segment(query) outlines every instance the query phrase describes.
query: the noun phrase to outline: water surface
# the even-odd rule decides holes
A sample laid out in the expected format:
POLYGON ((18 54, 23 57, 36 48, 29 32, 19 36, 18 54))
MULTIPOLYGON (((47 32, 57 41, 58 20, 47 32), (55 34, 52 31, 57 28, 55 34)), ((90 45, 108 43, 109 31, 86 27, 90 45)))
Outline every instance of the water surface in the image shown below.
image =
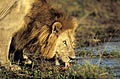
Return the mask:
MULTIPOLYGON (((92 65, 93 63, 93 65, 99 63, 100 67, 104 67, 108 68, 108 72, 110 72, 108 73, 114 72, 114 74, 112 73, 111 76, 112 74, 115 78, 116 79, 120 79, 120 58, 116 57, 118 58, 112 57, 114 58, 101 58, 97 57, 93 58, 88 57, 84 57, 80 56, 82 57, 76 57, 76 61, 78 65, 82 63, 82 64, 86 64, 87 62, 85 61, 89 61, 92 65), (114 68, 111 70, 109 70, 109 68, 114 68)), ((93 53, 93 55, 99 55, 99 54, 104 52, 105 50, 107 53, 114 52, 119 52, 120 50, 120 39, 115 38, 117 39, 113 39, 109 42, 106 42, 98 46, 90 47, 83 47, 76 50, 76 51, 80 51, 78 50, 82 51, 83 50, 88 51, 92 51, 93 53)))

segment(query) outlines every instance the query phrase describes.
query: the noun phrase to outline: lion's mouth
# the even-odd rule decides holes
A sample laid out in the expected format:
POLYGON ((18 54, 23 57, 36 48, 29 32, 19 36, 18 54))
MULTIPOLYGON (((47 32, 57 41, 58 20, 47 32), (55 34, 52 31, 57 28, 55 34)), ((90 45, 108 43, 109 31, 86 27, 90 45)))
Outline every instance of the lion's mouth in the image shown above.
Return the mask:
POLYGON ((60 66, 63 70, 67 69, 71 64, 72 63, 72 59, 73 61, 75 57, 73 56, 71 56, 67 53, 59 52, 57 50, 54 57, 55 61, 55 65, 56 65, 60 66))
POLYGON ((63 61, 65 60, 60 59, 56 59, 56 61, 55 62, 57 66, 58 64, 61 68, 63 70, 68 69, 66 68, 70 67, 71 63, 73 59, 71 60, 70 58, 69 61, 65 62, 63 61))
POLYGON ((70 66, 70 62, 64 62, 64 66, 61 67, 63 71, 64 70, 66 69, 70 66))

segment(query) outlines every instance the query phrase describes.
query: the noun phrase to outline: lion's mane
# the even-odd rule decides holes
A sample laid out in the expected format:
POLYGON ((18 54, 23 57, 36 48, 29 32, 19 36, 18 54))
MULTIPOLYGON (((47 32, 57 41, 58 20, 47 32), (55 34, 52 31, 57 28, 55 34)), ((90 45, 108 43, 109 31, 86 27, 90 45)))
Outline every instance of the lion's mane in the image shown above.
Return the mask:
POLYGON ((57 10, 52 7, 51 8, 51 4, 49 4, 48 0, 36 0, 36 2, 34 3, 30 13, 25 17, 25 23, 26 21, 24 28, 23 28, 17 32, 14 36, 12 44, 15 48, 17 50, 21 50, 25 48, 29 49, 30 51, 35 53, 35 55, 39 53, 40 53, 40 55, 45 57, 48 58, 52 58, 54 55, 54 50, 56 43, 57 39, 61 33, 64 33, 62 32, 69 30, 73 30, 73 32, 75 27, 75 23, 72 18, 72 17, 67 16, 65 13, 59 10, 57 10), (60 22, 62 24, 62 28, 60 28, 60 30, 56 32, 52 32, 52 27, 55 22, 60 22))

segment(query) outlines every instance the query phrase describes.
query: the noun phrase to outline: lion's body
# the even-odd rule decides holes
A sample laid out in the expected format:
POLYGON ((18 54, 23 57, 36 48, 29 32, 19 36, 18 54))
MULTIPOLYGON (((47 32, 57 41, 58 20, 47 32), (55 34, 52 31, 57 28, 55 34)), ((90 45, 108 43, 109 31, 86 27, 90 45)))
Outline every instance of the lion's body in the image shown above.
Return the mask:
POLYGON ((20 28, 24 27, 24 18, 27 14, 28 13, 29 13, 31 7, 30 7, 32 3, 34 0, 31 2, 31 0, 0 0, 0 37, 1 35, 0 40, 0 63, 3 65, 7 65, 9 61, 8 58, 9 47, 11 40, 12 37, 14 33, 18 31, 20 28))
MULTIPOLYGON (((25 48, 26 48, 30 51, 35 53, 35 55, 38 54, 47 58, 48 59, 52 58, 55 56, 57 48, 58 49, 60 48, 56 47, 56 43, 58 44, 57 46, 62 43, 57 42, 61 40, 58 39, 61 34, 70 35, 66 33, 68 32, 66 31, 71 31, 71 37, 73 33, 72 33, 76 27, 77 26, 75 21, 70 17, 67 16, 62 12, 51 7, 47 1, 49 0, 38 0, 31 2, 30 1, 32 0, 21 0, 18 2, 18 5, 14 6, 10 13, 0 20, 0 36, 1 34, 2 38, 0 38, 0 60, 1 64, 6 64, 8 61, 8 52, 11 39, 13 34, 14 34, 14 36, 12 44, 15 50, 21 51, 25 48), (30 5, 33 4, 33 6, 30 5), (22 2, 22 6, 21 4, 22 2), (31 11, 30 9, 31 7, 31 11)), ((66 53, 66 56, 62 56, 63 54, 59 52, 58 54, 61 56, 58 56, 62 59, 65 57, 73 57, 69 55, 73 55, 74 58, 74 52, 72 47, 70 43, 64 50, 64 53, 66 53), (67 50, 68 46, 70 51, 68 53, 67 50), (73 54, 69 54, 70 52, 71 50, 73 54)), ((70 41, 72 39, 67 39, 67 41, 70 41)), ((63 60, 64 62, 69 60, 63 60)), ((61 41, 63 41, 62 39, 61 41)))

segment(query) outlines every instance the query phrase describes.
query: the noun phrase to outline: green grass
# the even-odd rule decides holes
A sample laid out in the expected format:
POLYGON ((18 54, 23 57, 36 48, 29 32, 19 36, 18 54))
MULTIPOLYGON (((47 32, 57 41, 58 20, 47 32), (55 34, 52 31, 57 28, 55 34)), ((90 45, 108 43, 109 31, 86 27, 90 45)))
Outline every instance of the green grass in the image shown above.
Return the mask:
POLYGON ((98 79, 102 78, 107 79, 109 74, 108 71, 107 73, 105 68, 100 68, 99 65, 92 65, 92 64, 88 62, 87 64, 83 65, 82 64, 71 67, 70 67, 66 70, 64 71, 56 69, 55 71, 55 69, 51 69, 42 71, 37 68, 37 67, 31 70, 31 68, 24 67, 23 66, 22 71, 16 72, 9 71, 3 68, 2 70, 1 68, 0 75, 1 73, 0 78, 7 79, 5 78, 12 79, 23 79, 23 78, 25 79, 32 78, 36 79, 41 78, 41 79, 45 78, 56 79, 76 79, 80 78, 85 79, 96 79, 100 78, 98 79))
MULTIPOLYGON (((108 56, 110 57, 110 55, 114 56, 118 56, 120 55, 120 51, 119 53, 112 52, 107 53, 108 52, 104 51, 103 55, 95 56, 93 55, 93 51, 89 50, 89 51, 84 50, 80 51, 82 50, 76 52, 76 56, 83 57, 91 57, 89 58, 95 57, 99 58, 98 62, 96 64, 92 64, 91 61, 87 60, 83 58, 82 61, 86 62, 85 63, 81 63, 79 64, 75 63, 76 61, 80 59, 76 59, 75 62, 70 67, 65 70, 61 70, 61 67, 59 66, 54 66, 54 62, 46 60, 43 59, 45 58, 40 58, 39 56, 35 58, 31 58, 33 62, 32 65, 22 65, 19 63, 17 63, 21 66, 22 70, 20 71, 13 72, 9 70, 7 70, 3 67, 0 67, 0 78, 5 79, 29 79, 27 78, 32 79, 47 79, 45 78, 50 79, 109 79, 110 76, 110 79, 113 79, 111 74, 115 73, 114 72, 110 72, 107 70, 112 70, 113 68, 114 67, 109 68, 103 67, 105 66, 101 67, 100 66, 100 62, 102 57, 104 57, 106 58, 108 56), (105 57, 105 53, 106 55, 106 57, 105 57)), ((30 57, 29 55, 28 57, 30 57)), ((16 62, 15 64, 17 64, 16 62)))
POLYGON ((93 58, 97 57, 108 58, 119 58, 120 56, 120 51, 112 51, 110 52, 106 51, 99 53, 101 54, 95 55, 89 50, 88 51, 86 50, 80 50, 76 52, 76 56, 83 57, 91 57, 89 58, 95 57, 93 58))
POLYGON ((107 68, 105 67, 100 67, 100 63, 98 63, 101 61, 97 61, 99 62, 97 63, 93 65, 90 61, 83 59, 84 62, 85 60, 85 64, 82 63, 78 64, 73 64, 65 70, 61 70, 61 67, 59 66, 54 66, 54 63, 50 61, 48 61, 41 59, 39 58, 40 57, 36 58, 31 61, 35 62, 31 64, 33 65, 21 65, 22 70, 20 71, 13 72, 5 69, 4 67, 0 67, 0 78, 5 79, 29 79, 27 78, 34 79, 45 79, 43 78, 47 79, 45 78, 50 79, 109 79, 107 78, 111 75, 107 72, 107 68))

